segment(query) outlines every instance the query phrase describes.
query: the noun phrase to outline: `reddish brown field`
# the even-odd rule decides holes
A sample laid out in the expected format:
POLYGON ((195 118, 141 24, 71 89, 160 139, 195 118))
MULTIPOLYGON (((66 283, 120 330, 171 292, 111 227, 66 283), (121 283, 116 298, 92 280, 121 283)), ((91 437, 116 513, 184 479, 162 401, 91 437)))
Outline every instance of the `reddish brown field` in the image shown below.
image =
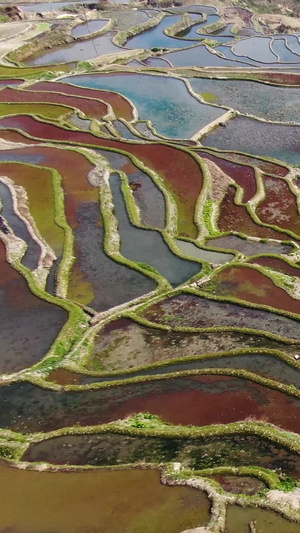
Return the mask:
POLYGON ((294 299, 283 290, 275 285, 270 278, 252 268, 244 266, 238 267, 229 267, 223 270, 213 278, 213 281, 208 283, 206 287, 211 289, 216 295, 227 297, 233 297, 243 301, 261 305, 267 305, 274 308, 290 312, 300 314, 300 300, 294 299))
POLYGON ((70 95, 78 96, 97 100, 101 100, 111 105, 117 118, 123 118, 128 121, 133 120, 133 110, 128 100, 126 100, 123 96, 109 91, 76 87, 70 84, 57 82, 39 82, 31 86, 31 89, 35 91, 52 91, 70 95))
POLYGON ((300 73, 272 72, 266 72, 262 73, 258 72, 251 73, 251 77, 258 81, 262 81, 280 85, 300 86, 300 73))
POLYGON ((274 257, 262 256, 253 259, 248 262, 251 264, 257 264, 263 266, 269 267, 279 272, 289 275, 293 276, 300 277, 300 268, 294 267, 282 259, 276 258, 274 257))
POLYGON ((38 140, 30 139, 26 137, 20 133, 14 131, 6 130, 0 130, 0 138, 6 141, 15 143, 34 144, 38 144, 39 142, 38 140))
POLYGON ((1 86, 8 85, 13 85, 17 86, 23 83, 25 81, 22 79, 18 79, 4 78, 0 78, 0 84, 1 86))
POLYGON ((273 174, 282 177, 286 176, 288 174, 288 170, 286 167, 254 157, 254 156, 240 154, 235 152, 221 152, 224 157, 229 160, 242 163, 254 165, 255 166, 262 171, 268 174, 273 174))
MULTIPOLYGON (((87 175, 93 167, 84 156, 73 151, 63 150, 54 148, 38 147, 33 148, 27 148, 13 151, 13 154, 27 155, 33 158, 38 154, 42 156, 42 160, 37 165, 43 166, 56 169, 62 177, 62 185, 66 193, 65 198, 66 212, 67 218, 72 227, 76 227, 79 222, 76 217, 77 205, 83 201, 87 202, 89 201, 98 202, 98 196, 97 189, 92 187, 87 180, 87 175)), ((15 176, 19 181, 21 172, 19 166, 15 165, 15 176)), ((13 164, 0 167, 3 169, 9 169, 12 173, 13 164)), ((30 173, 30 166, 26 171, 26 166, 22 166, 22 173, 30 173)), ((39 168, 37 174, 42 172, 39 168)), ((24 185, 27 190, 25 182, 24 185)))
POLYGON ((276 225, 282 228, 293 232, 300 237, 300 219, 297 207, 296 199, 285 181, 267 176, 264 176, 264 181, 266 196, 265 200, 257 207, 257 215, 263 223, 276 225))
POLYGON ((220 230, 224 232, 231 231, 243 233, 247 235, 262 238, 267 238, 281 240, 281 241, 292 240, 292 238, 286 234, 266 227, 261 226, 253 221, 245 206, 239 206, 234 203, 234 199, 236 192, 235 187, 230 186, 222 203, 220 208, 219 225, 220 230))
POLYGON ((28 90, 24 91, 25 90, 20 91, 16 89, 4 88, 0 93, 0 101, 3 102, 26 103, 52 103, 64 105, 76 108, 83 112, 87 117, 100 119, 108 113, 108 106, 103 102, 85 98, 57 93, 32 91, 28 90))
POLYGON ((250 418, 254 420, 264 420, 290 431, 300 433, 300 418, 299 401, 275 390, 270 389, 243 379, 224 376, 216 376, 211 375, 207 376, 178 378, 178 390, 174 390, 176 386, 176 379, 155 384, 153 393, 144 391, 144 393, 134 395, 134 398, 124 398, 123 402, 119 402, 104 415, 105 421, 121 419, 139 412, 151 412, 174 424, 203 426, 213 424, 226 424, 246 420, 250 418))
POLYGON ((243 202, 248 202, 255 194, 257 190, 255 174, 254 170, 252 167, 235 163, 222 159, 211 154, 203 151, 199 151, 198 154, 202 157, 209 160, 214 162, 223 172, 233 179, 236 183, 242 187, 244 191, 243 198, 243 202))

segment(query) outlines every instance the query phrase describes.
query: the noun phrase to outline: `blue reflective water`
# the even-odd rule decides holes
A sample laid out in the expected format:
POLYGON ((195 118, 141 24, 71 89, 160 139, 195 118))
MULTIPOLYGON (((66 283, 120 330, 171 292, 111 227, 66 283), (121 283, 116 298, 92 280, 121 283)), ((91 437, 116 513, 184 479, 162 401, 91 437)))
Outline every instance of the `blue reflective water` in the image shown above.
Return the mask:
MULTIPOLYGON (((240 116, 228 122, 227 128, 218 128, 208 135, 203 141, 203 145, 208 146, 215 147, 222 150, 229 150, 240 151, 259 156, 276 158, 282 161, 292 164, 300 164, 300 126, 285 125, 265 122, 261 122, 251 118, 240 116)), ((298 109, 300 110, 300 97, 298 109)))
POLYGON ((168 62, 164 59, 163 59, 156 57, 150 57, 146 59, 143 62, 145 65, 154 67, 163 68, 169 68, 170 66, 168 62))
POLYGON ((292 62, 296 63, 300 61, 300 57, 293 53, 292 52, 292 51, 287 48, 285 38, 283 37, 279 37, 281 38, 274 38, 274 39, 271 46, 274 52, 279 58, 281 62, 292 62))
MULTIPOLYGON (((231 47, 229 46, 219 46, 215 48, 215 50, 220 52, 229 60, 231 60, 237 62, 240 67, 240 61, 249 65, 257 66, 261 66, 262 65, 258 62, 247 57, 237 57, 232 51, 231 47)), ((232 63, 229 65, 233 66, 232 63)))
POLYGON ((122 193, 120 187, 120 179, 117 174, 113 174, 110 178, 111 189, 113 194, 113 200, 115 211, 115 215, 119 223, 119 232, 121 240, 121 252, 123 256, 134 261, 145 263, 153 267, 157 270, 174 286, 179 285, 195 275, 201 270, 201 264, 183 259, 173 254, 158 231, 150 230, 145 230, 134 227, 130 222, 126 209, 122 193))
MULTIPOLYGON (((177 15, 167 16, 155 27, 145 31, 129 39, 126 44, 126 48, 135 49, 144 48, 142 49, 163 48, 184 48, 190 46, 193 39, 199 40, 211 37, 206 34, 198 34, 197 31, 198 30, 216 22, 220 19, 219 15, 213 14, 208 16, 206 21, 200 22, 189 28, 178 33, 178 38, 170 37, 164 33, 165 29, 182 20, 182 15, 177 15)), ((190 16, 191 22, 200 19, 200 13, 192 13, 190 16)), ((231 40, 229 37, 224 37, 220 36, 221 42, 231 40)), ((215 39, 219 39, 217 35, 215 39)))
MULTIPOLYGON (((224 46, 222 45, 215 48, 215 50, 220 52, 230 61, 235 61, 239 67, 244 66, 247 64, 256 67, 267 67, 269 66, 273 68, 277 68, 286 66, 290 66, 289 63, 277 62, 267 63, 263 63, 263 64, 259 61, 255 61, 255 60, 245 56, 238 56, 233 53, 230 46, 224 46)), ((231 62, 229 66, 235 66, 231 62)), ((297 61, 297 55, 295 60, 297 61)), ((276 56, 273 54, 274 58, 276 56)), ((299 57, 298 61, 300 61, 299 57)))
MULTIPOLYGON (((17 6, 23 10, 23 11, 28 12, 45 12, 56 11, 61 9, 65 7, 69 7, 76 3, 77 4, 83 3, 82 2, 82 0, 71 0, 73 1, 65 2, 54 2, 38 3, 24 4, 20 4, 17 6)), ((3 5, 8 5, 6 4, 0 4, 3 5)), ((88 3, 90 2, 86 2, 84 3, 88 3)))
POLYGON ((201 94, 210 93, 215 96, 214 102, 221 105, 233 108, 242 113, 249 114, 271 121, 282 122, 296 122, 300 123, 300 98, 299 89, 295 87, 280 87, 243 80, 232 80, 201 78, 189 78, 189 82, 195 92, 201 94))
MULTIPOLYGON (((300 57, 300 44, 297 35, 285 35, 285 37, 287 44, 288 48, 290 48, 292 52, 299 55, 300 57)), ((300 58, 297 59, 300 60, 300 58)))
POLYGON ((124 73, 122 74, 101 74, 66 77, 62 80, 79 86, 117 91, 124 95, 131 100, 138 110, 140 119, 149 119, 158 133, 167 137, 178 138, 189 138, 207 124, 223 114, 226 110, 198 102, 188 91, 183 81, 172 77, 143 74, 124 73))
POLYGON ((92 20, 87 22, 83 24, 80 24, 73 29, 72 34, 75 38, 79 37, 88 35, 88 34, 100 31, 108 23, 108 19, 105 19, 101 20, 92 20))
POLYGON ((81 42, 77 42, 61 46, 54 47, 51 51, 45 51, 36 55, 30 56, 24 63, 28 65, 42 65, 55 64, 76 61, 82 61, 92 59, 101 56, 122 51, 123 50, 112 43, 112 39, 116 32, 108 32, 104 35, 100 36, 81 42))
POLYGON ((251 37, 253 38, 246 39, 239 41, 232 46, 232 51, 238 56, 246 56, 253 60, 258 61, 262 63, 271 63, 277 61, 277 57, 271 50, 270 46, 271 38, 267 37, 251 37))
MULTIPOLYGON (((231 66, 235 66, 233 62, 227 59, 223 58, 216 54, 210 51, 207 47, 203 45, 199 45, 185 50, 181 50, 176 52, 171 52, 163 55, 162 58, 166 59, 171 62, 174 67, 185 66, 195 66, 200 67, 207 66, 218 67, 218 66, 227 68, 231 66)), ((242 60, 238 61, 238 58, 235 58, 236 66, 243 67, 248 67, 247 63, 242 60)), ((226 40, 226 37, 221 38, 226 40)), ((223 47, 218 47, 217 50, 223 47)), ((225 46, 222 48, 226 48, 225 46)))
POLYGON ((180 48, 185 47, 190 45, 190 43, 183 40, 175 39, 164 34, 163 31, 170 26, 182 20, 183 15, 178 15, 166 16, 157 26, 143 32, 129 39, 126 44, 126 48, 134 49, 139 48, 145 49, 158 48, 180 48))

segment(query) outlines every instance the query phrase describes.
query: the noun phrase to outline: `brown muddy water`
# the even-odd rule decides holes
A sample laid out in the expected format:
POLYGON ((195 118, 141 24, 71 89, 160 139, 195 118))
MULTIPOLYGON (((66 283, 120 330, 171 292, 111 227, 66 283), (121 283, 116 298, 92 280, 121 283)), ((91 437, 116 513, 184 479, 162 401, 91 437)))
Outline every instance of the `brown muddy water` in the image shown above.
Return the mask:
POLYGON ((0 517, 0 531, 12 533, 115 533, 158 533, 163 522, 163 533, 177 533, 185 529, 202 525, 209 519, 209 501, 204 493, 185 487, 168 487, 160 484, 160 473, 154 470, 131 470, 58 473, 23 471, 1 464, 0 469, 1 482, 0 489, 1 510, 0 517))
POLYGON ((300 524, 291 522, 285 519, 280 515, 274 512, 256 508, 241 508, 237 506, 229 505, 227 512, 227 520, 225 533, 247 533, 251 530, 249 524, 252 522, 259 533, 300 533, 300 524))

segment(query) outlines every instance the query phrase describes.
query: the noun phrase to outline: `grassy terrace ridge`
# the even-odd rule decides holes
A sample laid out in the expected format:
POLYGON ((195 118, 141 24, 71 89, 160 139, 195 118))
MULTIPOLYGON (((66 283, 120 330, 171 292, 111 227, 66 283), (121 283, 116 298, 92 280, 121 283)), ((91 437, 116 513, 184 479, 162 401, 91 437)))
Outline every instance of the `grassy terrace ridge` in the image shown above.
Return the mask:
POLYGON ((204 22, 207 18, 205 14, 201 17, 198 19, 194 21, 191 20, 189 13, 184 13, 183 16, 182 21, 180 21, 176 23, 171 26, 167 27, 164 31, 165 34, 170 37, 174 37, 179 39, 183 38, 178 35, 178 34, 183 31, 188 29, 199 23, 204 22))

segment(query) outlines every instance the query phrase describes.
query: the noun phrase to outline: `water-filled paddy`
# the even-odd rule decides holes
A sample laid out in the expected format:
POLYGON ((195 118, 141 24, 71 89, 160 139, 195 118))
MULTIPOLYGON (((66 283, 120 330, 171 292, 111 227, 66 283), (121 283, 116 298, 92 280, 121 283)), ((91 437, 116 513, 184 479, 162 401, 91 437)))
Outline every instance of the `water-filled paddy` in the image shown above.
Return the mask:
POLYGON ((235 80, 226 80, 195 78, 188 78, 194 91, 203 95, 205 100, 205 93, 212 93, 216 98, 214 103, 234 108, 243 113, 251 114, 264 119, 269 120, 288 122, 291 121, 296 122, 300 122, 300 103, 299 90, 295 88, 285 87, 277 87, 249 81, 235 80))
POLYGON ((205 261, 216 264, 224 264, 234 259, 234 254, 228 254, 220 252, 216 252, 200 248, 193 244, 186 241, 180 240, 176 240, 177 245, 182 252, 188 256, 204 260, 205 261))
MULTIPOLYGON (((239 334, 227 332, 215 333, 192 332, 188 333, 171 330, 166 331, 140 325, 128 319, 120 319, 110 323, 95 336, 95 343, 91 355, 84 363, 84 367, 88 370, 96 370, 100 372, 123 371, 149 364, 153 364, 176 358, 186 358, 203 354, 245 348, 256 348, 259 353, 260 348, 271 348, 297 352, 298 346, 288 346, 275 341, 271 341, 262 336, 239 334)), ((177 367, 184 370, 211 367, 232 367, 240 368, 244 365, 255 372, 260 372, 261 359, 266 362, 263 375, 278 380, 283 379, 284 371, 290 368, 286 365, 278 363, 272 358, 251 355, 238 358, 219 359, 215 361, 183 363, 177 367), (281 368, 278 372, 273 371, 274 366, 281 368), (271 374, 267 374, 269 367, 273 369, 271 374), (258 366, 255 366, 255 361, 258 361, 258 366)), ((102 381, 109 378, 98 378, 93 376, 75 375, 75 383, 91 383, 95 381, 102 381)), ((178 369, 171 364, 166 366, 141 372, 145 374, 159 374, 178 369)), ((68 373, 59 370, 50 378, 63 384, 68 383, 68 373)), ((131 375, 142 373, 132 371, 131 375)))
MULTIPOLYGON (((175 364, 170 363, 160 367, 147 370, 132 372, 125 375, 116 375, 109 377, 98 378, 88 377, 82 378, 82 383, 90 383, 94 381, 102 381, 148 375, 153 376, 173 372, 197 370, 208 368, 222 368, 243 369, 273 380, 283 383, 287 385, 291 384, 300 389, 299 369, 289 365, 275 356, 260 354, 254 354, 252 353, 247 355, 229 356, 196 360, 187 362, 183 362, 175 364)), ((180 355, 186 357, 185 349, 180 355)), ((199 351, 195 352, 199 356, 199 351)), ((173 338, 176 338, 175 334, 173 338)), ((178 338, 180 339, 179 333, 178 338)))
POLYGON ((259 265, 268 267, 276 271, 281 272, 287 275, 295 276, 296 277, 300 277, 300 269, 294 266, 283 260, 275 257, 265 256, 256 257, 248 262, 250 263, 254 263, 259 265))
MULTIPOLYGON (((90 99, 97 100, 98 107, 100 104, 99 99, 111 105, 117 118, 123 118, 129 121, 133 120, 132 107, 128 100, 116 93, 111 92, 78 87, 77 86, 58 82, 38 82, 30 86, 35 91, 48 91, 59 92, 65 94, 77 96, 90 99)), ((92 101, 91 104, 95 104, 92 101)), ((90 103, 90 100, 87 101, 90 103)))
POLYGON ((277 61, 277 57, 272 51, 270 46, 271 42, 271 39, 266 37, 254 37, 239 41, 232 46, 233 52, 238 56, 246 56, 262 63, 271 63, 277 61))
POLYGON ((255 527, 259 527, 259 531, 263 533, 268 533, 270 530, 273 533, 300 533, 300 524, 288 521, 278 514, 274 512, 256 508, 244 508, 237 506, 229 505, 227 509, 226 533, 236 533, 237 530, 240 533, 248 533, 249 529, 249 522, 255 523, 255 527))
POLYGON ((0 365, 2 373, 7 373, 17 371, 32 365, 44 357, 67 320, 68 316, 66 311, 37 297, 30 291, 24 278, 5 261, 5 246, 0 240, 1 266, 1 297, 0 302, 1 334, 1 350, 0 365))
POLYGON ((298 63, 299 61, 299 56, 295 54, 286 46, 286 42, 285 38, 276 37, 278 38, 273 38, 273 40, 271 46, 272 51, 278 56, 279 60, 279 61, 286 62, 298 63))
MULTIPOLYGON (((162 58, 167 60, 171 62, 174 67, 187 66, 192 66, 203 67, 207 66, 216 67, 226 67, 235 66, 233 62, 211 51, 212 50, 203 45, 195 46, 185 50, 181 50, 164 54, 162 58)), ((248 63, 244 63, 242 58, 236 58, 236 66, 243 67, 249 67, 248 63)))
POLYGON ((292 297, 283 289, 276 286, 271 279, 254 268, 245 265, 242 267, 234 266, 226 268, 213 277, 212 280, 202 285, 202 289, 223 298, 235 298, 246 302, 250 302, 259 305, 266 305, 280 310, 298 314, 300 313, 300 301, 292 297))
MULTIPOLYGON (((47 243, 58 256, 62 254, 64 241, 64 231, 55 221, 55 206, 56 202, 54 192, 52 174, 50 170, 42 169, 37 166, 32 166, 27 163, 31 163, 36 165, 43 164, 44 157, 42 151, 38 150, 35 152, 30 150, 16 150, 12 151, 8 150, 0 152, 0 171, 1 175, 6 176, 12 180, 17 185, 24 187, 27 194, 31 214, 38 230, 47 243), (21 165, 23 161, 27 165, 21 165), (13 160, 15 163, 8 163, 13 160)), ((26 255, 29 254, 27 249, 26 255)))
POLYGON ((91 122, 90 120, 87 120, 79 118, 77 114, 75 113, 69 117, 68 118, 68 123, 70 123, 77 127, 79 129, 89 131, 91 122))
POLYGON ((236 250, 248 256, 266 253, 267 254, 287 254, 292 251, 292 247, 286 244, 278 243, 269 241, 267 242, 253 241, 241 238, 237 236, 233 235, 227 235, 207 240, 206 245, 212 248, 219 248, 231 250, 236 250))
POLYGON ((175 37, 168 36, 165 32, 166 29, 177 23, 182 21, 182 15, 177 15, 165 16, 158 25, 139 34, 129 38, 125 45, 127 47, 125 48, 136 49, 170 48, 184 48, 193 44, 193 39, 199 40, 206 37, 198 34, 197 31, 200 31, 207 26, 214 23, 220 19, 219 15, 215 14, 209 14, 206 21, 201 22, 200 14, 191 13, 190 18, 191 22, 199 21, 200 22, 182 31, 178 31, 175 37))
MULTIPOLYGON (((77 108, 89 117, 98 119, 99 120, 108 113, 108 106, 103 102, 89 99, 85 99, 81 97, 49 92, 40 92, 34 89, 33 91, 28 90, 24 91, 19 91, 15 89, 7 88, 0 92, 0 102, 27 103, 35 103, 40 102, 43 104, 47 104, 51 103, 56 104, 60 104, 64 106, 69 106, 63 112, 70 112, 72 107, 77 108)), ((43 110, 43 106, 41 106, 41 113, 43 110)))
POLYGON ((299 130, 298 126, 282 125, 262 122, 246 117, 237 117, 228 123, 226 128, 218 128, 208 135, 202 142, 205 146, 210 146, 218 148, 222 150, 235 150, 265 157, 273 157, 292 164, 300 164, 300 153, 299 130))
POLYGON ((27 65, 35 65, 33 66, 65 63, 75 61, 85 61, 100 56, 115 53, 120 53, 121 48, 113 44, 112 39, 116 32, 108 32, 104 35, 98 36, 90 40, 86 40, 81 42, 74 42, 70 44, 62 45, 55 47, 50 51, 44 51, 36 55, 32 55, 23 62, 27 65))
POLYGON ((131 224, 127 213, 120 187, 120 180, 119 175, 115 174, 110 176, 110 184, 113 196, 113 201, 115 209, 115 215, 118 221, 119 225, 118 229, 121 240, 121 250, 122 255, 130 260, 148 264, 154 268, 168 280, 172 286, 176 286, 199 273, 201 270, 201 264, 185 260, 173 254, 160 233, 155 231, 138 229, 131 224), (155 256, 152 250, 156 251, 155 256))
POLYGON ((141 222, 145 225, 161 228, 165 227, 165 203, 163 194, 148 175, 133 164, 129 158, 123 154, 116 152, 105 150, 98 150, 99 153, 108 160, 113 170, 120 170, 126 173, 134 198, 140 210, 141 222))
POLYGON ((134 135, 126 125, 120 121, 114 121, 114 125, 113 123, 115 129, 120 136, 121 137, 125 139, 136 140, 138 140, 139 142, 140 138, 136 135, 134 135))
POLYGON ((239 205, 235 202, 236 194, 236 186, 229 186, 220 207, 218 225, 221 232, 231 232, 240 233, 248 237, 275 239, 279 241, 288 241, 293 240, 291 236, 286 233, 278 231, 279 230, 261 224, 254 221, 245 205, 239 205))
POLYGON ((183 529, 198 526, 205 523, 209 517, 209 501, 204 493, 185 487, 168 487, 160 484, 160 473, 154 470, 134 470, 83 472, 65 472, 57 473, 25 471, 14 469, 2 464, 0 468, 3 482, 1 486, 1 500, 3 504, 3 511, 0 518, 0 527, 18 533, 39 533, 46 530, 58 533, 72 533, 84 531, 99 533, 103 531, 103 523, 108 531, 123 532, 124 528, 133 533, 137 533, 142 530, 146 533, 155 533, 163 520, 165 533, 177 533, 183 529), (14 506, 18 500, 18 511, 14 506))
POLYGON ((68 289, 68 297, 80 303, 88 305, 96 310, 103 311, 152 291, 157 287, 156 282, 143 274, 114 261, 107 256, 103 250, 104 234, 104 226, 97 202, 86 203, 82 202, 77 205, 76 214, 79 224, 74 228, 76 261, 73 267, 68 289))
MULTIPOLYGON (((273 174, 279 177, 285 177, 288 173, 288 168, 282 164, 276 163, 270 160, 262 159, 246 154, 235 152, 229 151, 231 152, 220 152, 220 156, 225 158, 230 161, 238 163, 242 163, 256 166, 260 170, 265 173, 269 174, 273 174)), ((218 156, 219 151, 213 150, 204 149, 213 155, 218 156)))
POLYGON ((202 376, 201 375, 168 379, 159 378, 155 380, 117 386, 88 391, 72 392, 44 390, 28 383, 14 383, 8 386, 1 386, 0 395, 2 408, 0 416, 1 427, 23 432, 46 431, 76 425, 95 425, 125 418, 140 412, 150 412, 173 424, 202 426, 213 424, 226 424, 250 419, 267 421, 289 431, 300 433, 299 399, 241 378, 214 375, 202 376))
POLYGON ((38 3, 34 3, 20 4, 19 6, 23 11, 28 12, 41 12, 54 11, 59 10, 65 7, 70 7, 74 4, 78 3, 82 3, 82 0, 69 0, 71 1, 63 2, 52 2, 38 3))
POLYGON ((295 478, 299 477, 300 457, 286 450, 266 440, 252 436, 237 435, 233 437, 198 439, 184 439, 152 437, 132 437, 109 433, 97 435, 77 435, 55 438, 44 441, 30 447, 24 458, 30 462, 41 461, 57 464, 82 464, 87 463, 93 465, 125 464, 139 462, 145 457, 147 462, 157 462, 184 461, 185 466, 199 469, 212 466, 237 466, 241 465, 243 455, 247 465, 261 466, 268 468, 277 468, 282 464, 284 473, 293 472, 295 478))
MULTIPOLYGON (((182 8, 166 11, 164 21, 127 41, 128 49, 111 44, 115 34, 156 17, 160 10, 110 9, 104 16, 115 19, 114 30, 93 40, 73 42, 70 46, 44 50, 37 62, 78 60, 116 51, 124 58, 108 58, 109 68, 94 75, 88 64, 79 64, 77 70, 88 74, 61 77, 61 71, 75 72, 76 65, 39 69, 2 67, 2 87, 14 75, 51 80, 59 70, 59 81, 37 81, 23 91, 11 88, 0 91, 1 113, 19 114, 0 119, 1 139, 33 145, 15 150, 3 142, 0 171, 27 190, 30 210, 40 233, 57 254, 46 288, 79 304, 88 313, 85 337, 62 359, 65 346, 58 341, 53 358, 44 362, 44 387, 17 381, 0 386, 0 427, 31 432, 112 422, 144 411, 159 415, 169 423, 204 426, 237 422, 259 420, 262 433, 267 423, 300 434, 299 373, 300 320, 281 314, 279 310, 299 312, 298 303, 253 266, 253 262, 299 278, 298 266, 277 256, 290 253, 295 262, 298 239, 290 240, 289 231, 300 235, 297 195, 287 185, 291 178, 300 190, 298 174, 273 161, 261 160, 259 155, 300 163, 298 126, 279 124, 299 120, 297 90, 286 85, 299 83, 299 75, 293 67, 284 75, 283 71, 295 57, 300 59, 300 44, 295 35, 258 37, 252 23, 252 11, 229 8, 223 16, 231 23, 207 36, 220 42, 215 48, 201 45, 204 27, 220 19, 214 7, 190 6, 191 22, 199 21, 202 12, 209 16, 171 39, 162 30, 177 21, 187 21, 182 8), (252 81, 191 79, 192 86, 208 103, 194 97, 181 75, 190 76, 187 70, 169 74, 169 59, 174 65, 221 66, 218 76, 234 75, 229 66, 243 68, 263 66, 265 72, 250 71, 251 79, 282 82, 286 87, 259 84, 252 81), (151 304, 149 293, 158 286, 147 274, 153 267, 175 287, 200 272, 203 261, 204 280, 189 293, 166 292, 151 304), (222 132, 218 127, 204 139, 209 149, 190 139, 215 119, 221 120, 222 132), (225 127, 223 116, 228 107, 279 123, 267 123, 238 114, 225 127), (179 50, 149 58, 143 47, 177 45, 179 50), (141 264, 146 275, 117 262, 118 239, 120 235, 120 254, 141 264), (251 37, 230 44, 233 19, 237 18, 243 34, 251 37), (100 155, 112 166, 111 180, 102 168, 95 174, 96 157, 100 155), (72 144, 94 149, 78 154, 70 148, 72 144), (99 184, 105 178, 112 191, 112 205, 108 188, 99 191, 99 184), (145 294, 145 305, 140 307, 130 300, 145 294), (64 385, 84 385, 92 388, 69 390, 64 385), (282 358, 262 348, 284 350, 282 358), (28 117, 29 109, 49 122, 28 117), (126 60, 140 72, 126 71, 126 60), (265 387, 267 377, 278 382, 265 387), (254 307, 272 306, 274 312, 254 307), (271 63, 279 71, 267 72, 271 63), (235 349, 234 356, 220 354, 235 349), (255 348, 246 355, 243 348, 255 348), (242 305, 229 301, 236 297, 242 305), (110 228, 111 220, 120 224, 110 228)), ((72 481, 51 500, 54 484, 45 490, 37 481, 36 492, 24 491, 25 482, 17 482, 13 497, 22 503, 13 520, 0 525, 0 530, 17 529, 31 533, 44 531, 107 530, 153 533, 162 528, 173 533, 203 525, 210 513, 206 497, 200 504, 182 497, 165 503, 160 484, 149 494, 147 480, 118 479, 110 493, 110 474, 99 483, 102 492, 97 493, 94 471, 92 485, 72 481), (25 498, 38 507, 36 515, 25 498)), ((31 446, 25 458, 31 461, 100 465, 177 461, 191 468, 256 465, 300 479, 300 455, 265 439, 243 434, 216 439, 194 438, 187 426, 184 438, 161 438, 159 426, 146 437, 139 417, 126 423, 140 430, 127 435, 123 423, 121 432, 82 436, 67 435, 31 446)), ((24 280, 3 260, 2 291, 3 299, 3 372, 18 371, 42 359, 67 320, 67 312, 47 318, 52 306, 45 313, 24 280)), ((0 232, 8 233, 7 224, 29 244, 27 255, 31 254, 33 244, 12 210, 12 203, 5 187, 0 186, 4 207, 0 224, 0 232)), ((229 491, 255 493, 264 487, 260 481, 227 475, 218 480, 229 491)), ((91 31, 102 30, 107 19, 76 26, 79 39, 91 31)), ((215 75, 210 68, 205 75, 215 75)))
POLYGON ((151 306, 144 312, 144 316, 151 321, 159 323, 166 323, 171 326, 182 326, 203 328, 214 327, 229 327, 246 328, 262 330, 285 337, 292 338, 299 338, 299 322, 293 319, 271 313, 271 312, 245 307, 231 303, 211 300, 193 295, 182 294, 151 306))
POLYGON ((38 266, 41 253, 41 249, 37 241, 32 236, 26 224, 23 219, 14 212, 14 202, 11 191, 8 186, 1 182, 0 183, 0 200, 2 204, 1 215, 9 225, 15 235, 21 239, 27 244, 27 248, 22 259, 23 265, 32 270, 36 269, 38 266))
POLYGON ((300 236, 299 214, 297 204, 297 196, 294 194, 286 181, 264 175, 263 179, 265 192, 265 198, 259 205, 257 209, 257 214, 260 220, 264 223, 271 224, 275 224, 286 230, 292 231, 296 236, 300 236))
POLYGON ((295 54, 300 55, 300 43, 298 39, 297 35, 286 35, 285 38, 287 48, 293 52, 295 54))
POLYGON ((64 78, 66 82, 89 88, 110 90, 119 92, 131 100, 138 110, 141 119, 149 119, 158 133, 167 137, 182 138, 189 138, 208 123, 225 113, 224 109, 202 104, 190 95, 184 82, 175 78, 145 74, 122 73, 124 74, 112 74, 76 76, 64 78))
MULTIPOLYGON (((63 178, 62 185, 65 194, 65 204, 67 221, 73 231, 76 260, 73 266, 69 283, 68 296, 78 302, 94 307, 98 310, 104 310, 139 296, 156 288, 156 283, 146 276, 112 260, 105 254, 103 249, 104 229, 100 212, 98 189, 91 186, 87 178, 88 173, 93 169, 93 165, 88 162, 84 156, 72 151, 60 150, 53 148, 36 147, 4 152, 5 161, 22 159, 55 168, 63 178), (120 290, 115 290, 118 285, 120 290)), ((45 201, 47 206, 48 200, 46 196, 45 201)), ((36 179, 39 173, 35 171, 36 179)), ((30 166, 28 172, 30 178, 30 166)))
POLYGON ((73 29, 72 34, 76 38, 80 37, 85 36, 91 33, 97 32, 104 28, 108 21, 107 19, 103 20, 91 20, 83 24, 80 24, 73 29))
POLYGON ((207 153, 200 150, 196 152, 202 157, 211 161, 217 165, 223 172, 235 181, 244 190, 243 197, 243 202, 248 202, 254 196, 257 191, 257 187, 255 173, 254 168, 249 166, 237 164, 226 160, 216 156, 215 154, 207 153))
MULTIPOLYGON (((178 229, 179 235, 196 238, 197 232, 194 221, 194 209, 202 187, 202 172, 199 164, 191 154, 176 148, 158 143, 148 144, 131 144, 121 141, 100 138, 86 132, 66 130, 44 122, 41 129, 41 123, 31 117, 25 116, 0 119, 0 128, 19 128, 33 136, 39 137, 46 140, 69 141, 80 144, 89 144, 127 151, 138 158, 148 167, 158 173, 163 180, 166 187, 172 193, 178 209, 178 229)), ((16 132, 3 132, 2 136, 11 140, 25 140, 28 144, 28 139, 16 132)))

